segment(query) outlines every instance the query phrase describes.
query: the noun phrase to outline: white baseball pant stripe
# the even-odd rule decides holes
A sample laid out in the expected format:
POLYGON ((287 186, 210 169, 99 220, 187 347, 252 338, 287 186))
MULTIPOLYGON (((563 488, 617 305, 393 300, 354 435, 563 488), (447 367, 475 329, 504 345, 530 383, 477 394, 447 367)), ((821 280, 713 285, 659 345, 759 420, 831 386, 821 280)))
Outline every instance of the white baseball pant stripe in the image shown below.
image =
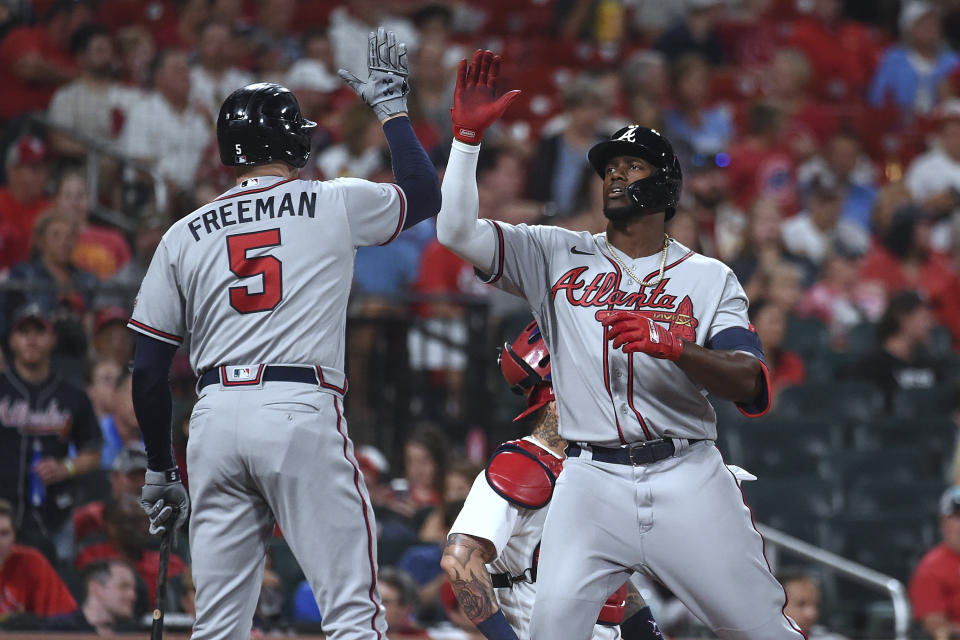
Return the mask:
POLYGON ((214 384, 204 387, 191 417, 187 454, 191 503, 190 538, 197 613, 192 640, 248 640, 261 586, 265 555, 276 521, 314 592, 322 616, 325 631, 332 640, 383 640, 386 627, 376 581, 375 521, 367 491, 357 465, 338 395, 315 385, 290 382, 263 382, 258 385, 231 387, 214 384))
POLYGON ((684 448, 674 456, 651 464, 633 466, 592 461, 587 451, 582 457, 568 458, 558 479, 545 524, 538 569, 537 593, 531 620, 531 640, 587 640, 606 596, 620 585, 633 570, 656 577, 700 619, 724 640, 800 640, 804 636, 783 613, 786 595, 771 572, 763 552, 763 539, 754 527, 738 485, 711 441, 703 441, 684 448))

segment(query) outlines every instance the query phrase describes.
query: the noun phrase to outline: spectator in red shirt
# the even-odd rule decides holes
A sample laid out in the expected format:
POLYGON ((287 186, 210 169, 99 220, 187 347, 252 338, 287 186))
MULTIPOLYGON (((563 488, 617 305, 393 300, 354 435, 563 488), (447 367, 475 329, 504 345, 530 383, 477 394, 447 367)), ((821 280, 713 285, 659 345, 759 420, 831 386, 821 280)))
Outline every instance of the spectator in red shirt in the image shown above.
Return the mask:
POLYGON ((960 278, 952 272, 950 262, 944 255, 934 252, 930 246, 932 223, 931 215, 916 205, 908 205, 897 210, 881 241, 868 252, 860 273, 860 280, 879 282, 891 293, 905 289, 915 289, 924 293, 928 298, 938 321, 950 331, 955 349, 960 346, 960 278))
POLYGON ((924 555, 915 570, 909 583, 909 595, 914 617, 934 639, 953 637, 960 632, 960 485, 946 489, 940 500, 940 527, 942 542, 924 555))
POLYGON ((9 249, 5 248, 0 259, 0 269, 27 260, 30 254, 30 241, 35 221, 39 214, 49 206, 50 202, 45 196, 45 189, 49 176, 49 149, 44 141, 34 135, 24 135, 13 143, 7 151, 5 159, 7 178, 7 185, 0 188, 0 224, 8 229, 9 249))
POLYGON ((0 104, 0 123, 33 110, 45 110, 56 88, 78 76, 68 49, 70 38, 78 29, 92 20, 93 13, 89 3, 73 0, 56 0, 48 11, 41 25, 15 28, 0 43, 0 84, 3 88, 4 97, 0 104))
MULTIPOLYGON (((77 555, 76 568, 82 571, 94 562, 100 560, 120 559, 130 563, 136 570, 148 590, 149 603, 155 601, 156 584, 159 567, 159 552, 148 549, 149 541, 148 522, 144 517, 136 495, 124 494, 110 499, 104 504, 103 519, 107 537, 105 542, 88 545, 77 555)), ((168 576, 173 577, 179 575, 186 569, 186 563, 176 554, 171 552, 168 576)))
POLYGON ((765 196, 773 197, 787 216, 792 215, 796 210, 796 195, 793 157, 787 147, 783 136, 784 120, 782 111, 771 103, 762 102, 752 105, 748 117, 747 134, 742 141, 731 148, 730 153, 729 177, 731 193, 735 194, 737 205, 747 207, 758 198, 765 196))
POLYGON ((44 617, 69 614, 77 610, 77 605, 73 597, 50 563, 40 552, 33 548, 14 544, 15 535, 12 506, 8 501, 0 499, 0 620, 9 615, 27 614, 44 617))
MULTIPOLYGON (((146 454, 142 446, 134 444, 125 446, 114 459, 110 475, 111 497, 116 498, 123 495, 139 496, 145 471, 147 467, 146 454)), ((99 500, 74 508, 73 515, 74 537, 79 544, 89 536, 106 533, 104 522, 104 509, 106 500, 99 500)))
POLYGON ((879 55, 878 45, 866 27, 855 21, 842 19, 842 0, 814 0, 811 14, 796 21, 789 43, 803 51, 811 62, 817 92, 824 99, 835 101, 847 101, 863 95, 869 83, 879 55))
POLYGON ((770 376, 773 396, 775 396, 786 387, 803 383, 805 379, 805 368, 803 360, 794 352, 782 349, 782 344, 786 329, 787 314, 780 306, 762 298, 751 302, 749 316, 762 343, 770 376))

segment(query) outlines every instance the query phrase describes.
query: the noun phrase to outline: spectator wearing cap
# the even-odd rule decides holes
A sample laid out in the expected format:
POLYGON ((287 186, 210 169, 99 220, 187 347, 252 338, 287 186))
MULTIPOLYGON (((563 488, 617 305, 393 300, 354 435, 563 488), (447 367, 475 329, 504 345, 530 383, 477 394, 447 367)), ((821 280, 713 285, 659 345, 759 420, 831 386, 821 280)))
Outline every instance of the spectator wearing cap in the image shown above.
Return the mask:
POLYGON ((126 367, 133 358, 133 339, 130 331, 126 330, 126 323, 130 316, 128 308, 117 306, 108 306, 98 309, 94 314, 94 325, 92 337, 92 344, 94 357, 111 359, 122 367, 126 367))
POLYGON ((17 310, 13 316, 9 344, 12 355, 11 366, 0 374, 0 495, 14 506, 14 522, 22 541, 39 547, 52 558, 54 545, 59 558, 69 558, 72 551, 72 536, 69 531, 70 517, 73 504, 74 478, 99 468, 101 441, 99 427, 89 399, 81 388, 75 387, 50 367, 55 338, 49 315, 39 305, 31 304, 17 310))
POLYGON ((718 66, 726 62, 725 52, 717 30, 717 24, 724 14, 723 0, 685 0, 685 12, 683 16, 675 21, 656 41, 654 47, 665 55, 668 60, 675 60, 688 53, 696 53, 703 57, 709 65, 718 66))
POLYGON ((115 145, 121 131, 125 116, 134 103, 142 97, 142 90, 122 85, 116 79, 118 71, 116 49, 110 33, 100 25, 90 24, 79 29, 70 39, 70 51, 80 65, 81 72, 78 78, 58 88, 54 94, 46 112, 52 124, 69 130, 65 132, 53 131, 50 136, 53 147, 61 155, 73 158, 83 158, 87 152, 86 143, 70 134, 76 133, 102 144, 115 145))
POLYGON ((668 137, 675 144, 684 143, 696 154, 707 156, 726 151, 734 132, 733 114, 728 105, 711 103, 709 75, 710 70, 706 60, 700 54, 688 53, 675 62, 672 69, 672 94, 674 98, 674 106, 663 114, 668 137))
POLYGON ((911 577, 908 588, 909 597, 914 617, 935 640, 947 640, 960 632, 960 486, 952 486, 943 493, 939 506, 941 542, 926 553, 921 559, 911 577))
POLYGON ((146 96, 131 108, 121 135, 120 148, 127 156, 149 163, 178 191, 191 188, 204 151, 212 138, 212 126, 209 117, 193 107, 189 101, 191 87, 190 72, 187 52, 167 49, 158 54, 152 66, 152 87, 146 96))
POLYGON ((57 87, 76 78, 77 72, 68 48, 70 39, 77 29, 90 21, 93 15, 90 3, 73 0, 55 0, 44 16, 42 23, 36 26, 23 26, 12 29, 0 43, 0 85, 3 89, 3 99, 0 103, 0 123, 31 111, 45 110, 57 87))
POLYGON ((885 50, 873 78, 869 91, 869 99, 872 106, 879 107, 896 104, 902 111, 923 114, 930 112, 938 101, 940 84, 960 62, 957 54, 949 49, 943 39, 940 13, 934 3, 920 0, 906 0, 902 3, 898 23, 901 41, 885 50))
POLYGON ((843 201, 840 185, 832 178, 825 177, 812 183, 808 200, 808 208, 783 223, 782 228, 784 246, 793 255, 804 257, 819 266, 823 261, 829 247, 835 239, 839 239, 851 246, 865 252, 869 244, 869 236, 863 228, 841 219, 840 214, 843 201))
POLYGON ((861 23, 843 18, 843 0, 813 0, 810 13, 798 19, 793 24, 787 44, 802 50, 811 63, 815 84, 814 89, 821 99, 836 102, 856 100, 865 92, 877 63, 879 52, 875 36, 861 23))
POLYGON ((74 220, 78 229, 76 241, 71 260, 72 264, 81 270, 91 272, 101 280, 110 278, 131 259, 130 247, 124 235, 114 227, 92 223, 90 219, 91 197, 87 187, 86 176, 78 170, 69 169, 62 172, 58 179, 52 207, 52 212, 74 220))
POLYGON ((868 252, 861 267, 860 279, 865 282, 879 282, 888 293, 910 288, 921 291, 926 295, 938 321, 950 331, 955 349, 960 345, 960 279, 951 269, 950 260, 931 248, 931 234, 933 227, 933 216, 923 208, 908 204, 897 209, 883 234, 868 252))
POLYGON ((938 213, 950 213, 960 206, 960 98, 954 98, 945 102, 936 112, 937 128, 937 144, 928 151, 913 160, 906 172, 905 181, 914 200, 922 204, 925 208, 938 213))
POLYGON ((209 20, 200 27, 196 53, 196 61, 190 66, 190 103, 203 111, 208 117, 210 123, 215 123, 221 106, 226 97, 235 90, 254 82, 253 75, 235 66, 234 53, 238 48, 233 44, 234 35, 229 24, 216 20, 209 20))
POLYGON ((845 336, 852 327, 863 322, 876 322, 886 306, 886 296, 883 288, 874 283, 860 281, 859 274, 864 255, 864 248, 853 246, 839 238, 835 238, 823 261, 820 278, 805 292, 797 308, 797 315, 818 319, 828 327, 835 347, 843 349, 845 336))
POLYGON ((935 322, 929 303, 916 291, 905 290, 896 294, 891 298, 875 329, 876 346, 855 365, 853 372, 858 379, 874 382, 885 394, 888 408, 892 406, 893 395, 897 390, 930 388, 944 379, 943 364, 932 357, 926 348, 935 322))
POLYGON ((28 134, 17 139, 7 150, 5 157, 7 184, 0 188, 0 227, 4 236, 3 250, 0 254, 0 268, 7 267, 29 258, 30 241, 37 216, 49 206, 50 200, 44 195, 49 177, 49 152, 47 144, 38 137, 28 134))
MULTIPOLYGON (((110 466, 110 496, 114 498, 124 495, 140 496, 140 488, 143 484, 143 475, 147 468, 147 455, 141 444, 128 444, 117 453, 110 466)), ((92 536, 105 536, 107 532, 103 522, 103 507, 106 500, 96 500, 73 509, 73 538, 81 545, 92 536)))
POLYGON ((827 141, 822 153, 815 156, 798 168, 798 189, 805 200, 815 181, 834 182, 841 193, 842 203, 840 216, 841 220, 858 226, 866 231, 870 231, 873 202, 876 195, 875 181, 876 171, 867 155, 863 153, 861 141, 856 134, 848 130, 837 130, 827 141))
POLYGON ((705 255, 715 257, 725 262, 731 261, 742 248, 747 231, 747 216, 743 210, 731 201, 728 168, 729 157, 725 154, 703 156, 695 155, 691 159, 684 176, 688 195, 692 196, 686 206, 696 222, 698 237, 698 243, 704 250, 705 255))
POLYGON ((15 544, 14 512, 10 502, 0 498, 0 619, 13 615, 29 615, 45 617, 71 614, 78 608, 72 595, 49 561, 36 548, 15 544))
POLYGON ((605 115, 604 101, 592 75, 583 72, 565 89, 563 95, 564 111, 555 124, 560 130, 550 135, 548 124, 532 158, 527 178, 527 192, 532 199, 545 204, 553 215, 565 217, 578 213, 589 201, 591 183, 596 180, 594 171, 586 159, 587 150, 602 138, 600 130, 601 122, 605 115))

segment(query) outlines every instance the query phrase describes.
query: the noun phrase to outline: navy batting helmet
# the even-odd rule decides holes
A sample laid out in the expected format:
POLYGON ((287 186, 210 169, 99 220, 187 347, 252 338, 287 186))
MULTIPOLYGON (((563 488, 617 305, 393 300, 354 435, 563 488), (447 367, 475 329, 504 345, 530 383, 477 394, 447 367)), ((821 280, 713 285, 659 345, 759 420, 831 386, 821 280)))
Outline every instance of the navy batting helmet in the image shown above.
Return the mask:
POLYGON ((600 177, 604 178, 604 171, 609 160, 618 156, 632 156, 641 158, 653 165, 655 169, 648 177, 632 182, 627 188, 627 194, 637 210, 648 212, 665 211, 668 221, 675 213, 682 185, 682 173, 679 161, 670 143, 665 137, 655 130, 636 125, 630 125, 615 132, 610 138, 595 145, 588 151, 588 160, 600 177))
POLYGON ((222 105, 217 122, 217 136, 221 161, 228 166, 251 165, 277 161, 283 161, 297 168, 304 167, 310 154, 310 129, 316 126, 314 122, 304 119, 295 96, 286 88, 276 83, 256 83, 240 88, 229 95, 222 105))

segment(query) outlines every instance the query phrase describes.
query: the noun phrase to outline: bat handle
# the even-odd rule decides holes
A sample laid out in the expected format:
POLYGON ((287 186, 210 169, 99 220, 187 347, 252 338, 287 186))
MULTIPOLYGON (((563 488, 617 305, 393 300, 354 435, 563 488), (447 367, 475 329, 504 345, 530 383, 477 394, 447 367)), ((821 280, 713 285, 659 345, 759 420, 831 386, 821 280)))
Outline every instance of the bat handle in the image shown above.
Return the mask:
POLYGON ((156 591, 151 634, 151 640, 162 640, 163 632, 163 624, 166 596, 168 571, 172 540, 174 535, 174 529, 171 521, 161 538, 160 553, 156 591))

